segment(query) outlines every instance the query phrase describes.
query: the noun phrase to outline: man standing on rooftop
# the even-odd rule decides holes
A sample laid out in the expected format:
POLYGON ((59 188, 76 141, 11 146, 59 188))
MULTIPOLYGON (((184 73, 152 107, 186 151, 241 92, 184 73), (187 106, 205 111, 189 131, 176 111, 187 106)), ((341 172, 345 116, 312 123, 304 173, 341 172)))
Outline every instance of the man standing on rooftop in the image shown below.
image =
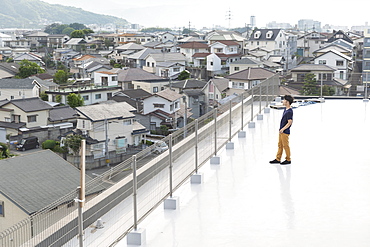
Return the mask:
POLYGON ((285 95, 283 101, 283 105, 286 107, 283 113, 283 115, 280 124, 279 134, 278 151, 275 159, 269 162, 272 164, 277 163, 281 163, 279 164, 283 165, 291 164, 290 150, 289 143, 290 128, 292 124, 293 120, 293 111, 291 107, 291 105, 293 102, 293 97, 289 95, 285 95), (285 161, 281 162, 281 158, 284 150, 286 155, 285 161))

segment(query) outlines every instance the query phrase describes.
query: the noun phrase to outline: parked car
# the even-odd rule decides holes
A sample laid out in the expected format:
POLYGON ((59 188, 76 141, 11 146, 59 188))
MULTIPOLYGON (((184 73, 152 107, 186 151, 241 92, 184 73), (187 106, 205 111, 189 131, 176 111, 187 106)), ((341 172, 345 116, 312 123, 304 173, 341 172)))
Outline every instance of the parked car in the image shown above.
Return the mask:
POLYGON ((165 142, 161 141, 159 141, 154 144, 155 146, 152 150, 153 153, 158 154, 159 154, 166 151, 167 149, 168 151, 168 146, 165 142))
POLYGON ((18 150, 24 151, 30 149, 38 148, 40 145, 37 137, 33 136, 32 137, 24 138, 21 140, 20 144, 17 145, 16 148, 18 150))

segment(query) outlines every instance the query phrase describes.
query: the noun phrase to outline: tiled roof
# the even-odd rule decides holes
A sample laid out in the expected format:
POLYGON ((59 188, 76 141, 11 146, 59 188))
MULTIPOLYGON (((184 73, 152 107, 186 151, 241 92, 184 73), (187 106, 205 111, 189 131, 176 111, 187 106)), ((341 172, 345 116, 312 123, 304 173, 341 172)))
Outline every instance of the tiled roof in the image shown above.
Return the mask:
POLYGON ((9 103, 14 105, 16 106, 25 112, 29 112, 40 111, 45 110, 52 109, 52 106, 51 106, 39 98, 37 97, 33 98, 29 98, 13 100, 9 101, 9 103))
POLYGON ((115 48, 115 50, 140 50, 145 49, 145 47, 139 44, 133 43, 128 43, 123 45, 122 45, 115 48))
POLYGON ((182 97, 182 95, 170 89, 166 89, 164 90, 159 92, 153 95, 157 95, 168 100, 172 102, 182 97))
POLYGON ((128 89, 123 91, 122 90, 122 94, 126 95, 131 98, 136 99, 142 99, 148 96, 151 96, 152 94, 142 89, 128 89))
POLYGON ((205 81, 195 80, 188 79, 188 80, 179 81, 177 82, 173 82, 171 83, 171 87, 176 88, 186 89, 203 88, 206 84, 206 82, 205 81))
POLYGON ((209 48, 208 44, 197 42, 187 42, 189 43, 185 43, 178 46, 178 47, 183 48, 200 49, 207 49, 209 48))
POLYGON ((31 89, 35 87, 35 84, 32 83, 36 80, 30 78, 26 78, 24 79, 0 79, 0 89, 31 89))
POLYGON ((186 59, 184 55, 180 53, 174 52, 170 53, 166 53, 156 54, 151 54, 147 56, 151 56, 156 62, 173 61, 185 61, 186 59))
POLYGON ((127 58, 130 59, 144 59, 150 54, 157 53, 161 53, 161 51, 156 49, 146 48, 144 49, 139 51, 128 56, 127 58))
POLYGON ((132 106, 125 102, 118 102, 120 103, 106 104, 102 104, 92 105, 77 107, 76 109, 78 113, 81 117, 85 117, 91 120, 92 121, 100 121, 106 119, 129 118, 131 118, 135 116, 134 114, 129 111, 135 111, 136 109, 132 107, 132 106))
POLYGON ((219 90, 221 92, 222 92, 228 88, 229 86, 229 80, 225 78, 213 78, 209 80, 212 81, 219 90))
POLYGON ((192 57, 196 58, 199 57, 199 58, 206 57, 212 53, 194 53, 192 57))
POLYGON ((274 73, 269 70, 262 68, 249 68, 247 69, 246 69, 228 76, 227 78, 229 79, 248 80, 259 80, 266 79, 271 77, 276 74, 274 73))
POLYGON ((319 64, 303 64, 296 67, 291 70, 292 72, 301 71, 332 71, 330 72, 335 71, 335 69, 327 65, 319 64))
POLYGON ((130 69, 121 70, 118 75, 118 81, 123 82, 142 81, 150 80, 154 80, 163 79, 160 77, 155 75, 138 68, 128 68, 130 69))
POLYGON ((82 61, 92 58, 97 58, 95 56, 89 55, 82 55, 81 57, 75 58, 71 60, 78 61, 82 61))
POLYGON ((214 42, 218 42, 228 46, 239 46, 239 43, 238 43, 234 41, 228 40, 219 40, 221 41, 216 41, 214 42))
POLYGON ((56 107, 50 110, 49 113, 49 121, 53 122, 56 121, 60 121, 72 119, 76 119, 76 113, 77 113, 74 109, 69 106, 64 106, 60 107, 56 107))
POLYGON ((251 58, 242 58, 242 59, 235 61, 230 64, 234 64, 232 65, 236 64, 262 64, 262 62, 251 58))
MULTIPOLYGON (((53 152, 49 150, 40 151, 11 158, 0 160, 0 183, 1 193, 28 214, 36 212, 58 200, 67 194, 75 190, 79 186, 80 176, 80 171, 75 167, 53 152)), ((90 176, 86 176, 86 182, 91 180, 90 176)), ((100 190, 104 189, 100 186, 100 190)), ((94 191, 99 192, 99 189, 94 191)))

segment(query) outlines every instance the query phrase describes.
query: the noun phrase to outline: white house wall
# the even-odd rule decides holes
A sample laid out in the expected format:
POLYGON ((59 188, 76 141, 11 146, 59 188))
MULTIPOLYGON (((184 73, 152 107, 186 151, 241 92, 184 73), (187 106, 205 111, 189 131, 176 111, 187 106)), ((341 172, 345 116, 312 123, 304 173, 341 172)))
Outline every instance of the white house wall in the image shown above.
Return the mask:
POLYGON ((171 114, 180 109, 180 99, 177 100, 173 102, 168 101, 168 100, 163 98, 159 96, 154 96, 144 99, 144 103, 143 114, 145 115, 149 113, 159 109, 163 111, 171 114), (164 108, 156 108, 155 109, 154 104, 164 104, 164 108), (173 105, 173 109, 171 112, 170 105, 173 105), (177 104, 177 108, 175 108, 175 103, 178 102, 177 104))
POLYGON ((336 54, 330 52, 328 53, 323 55, 317 58, 315 58, 314 63, 316 64, 320 64, 320 60, 321 61, 325 60, 327 65, 338 70, 334 71, 334 77, 339 78, 340 78, 340 70, 341 71, 343 71, 343 78, 340 79, 342 79, 347 80, 347 76, 348 60, 336 54), (343 61, 343 66, 338 66, 336 65, 336 61, 343 61))
POLYGON ((221 64, 221 60, 218 56, 214 54, 211 54, 207 56, 207 71, 220 71, 222 67, 221 64))

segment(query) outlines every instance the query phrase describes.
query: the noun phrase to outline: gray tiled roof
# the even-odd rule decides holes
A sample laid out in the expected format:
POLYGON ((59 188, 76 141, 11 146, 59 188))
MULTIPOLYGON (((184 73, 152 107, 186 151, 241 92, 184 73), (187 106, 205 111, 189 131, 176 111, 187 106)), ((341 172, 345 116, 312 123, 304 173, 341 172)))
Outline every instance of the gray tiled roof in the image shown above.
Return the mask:
POLYGON ((182 95, 170 89, 166 89, 164 90, 159 92, 155 94, 172 102, 173 101, 174 101, 182 97, 182 95))
POLYGON ((327 65, 319 64, 303 64, 296 67, 291 70, 292 72, 299 71, 335 71, 335 69, 327 65))
POLYGON ((152 94, 142 89, 128 89, 121 92, 123 93, 123 94, 128 96, 129 97, 133 99, 138 99, 138 98, 142 99, 146 97, 151 96, 152 94))
MULTIPOLYGON (((1 193, 14 203, 18 205, 22 210, 29 214, 36 212, 56 201, 67 194, 75 190, 79 186, 80 178, 80 173, 78 169, 50 150, 45 150, 7 159, 0 160, 0 183, 1 193)), ((86 176, 86 181, 91 181, 90 177, 86 176)))
POLYGON ((259 80, 266 79, 271 77, 276 74, 275 73, 269 70, 262 68, 249 68, 233 74, 227 77, 227 78, 231 79, 246 80, 259 80))
POLYGON ((255 29, 251 35, 249 40, 252 41, 256 40, 261 41, 274 41, 276 38, 278 34, 281 30, 282 29, 255 29), (259 31, 261 32, 261 35, 257 38, 256 39, 254 35, 255 33, 256 32, 259 31), (270 31, 272 31, 272 35, 271 38, 267 38, 266 34, 270 31))
POLYGON ((31 112, 45 110, 52 109, 52 106, 51 106, 39 98, 37 97, 33 98, 28 98, 22 99, 12 100, 8 103, 10 103, 16 106, 25 112, 31 112))
POLYGON ((74 109, 69 106, 64 106, 60 107, 56 107, 50 110, 49 113, 49 121, 53 122, 56 121, 60 121, 74 119, 76 118, 76 113, 77 113, 74 109))
POLYGON ((156 49, 146 48, 142 50, 128 56, 129 59, 145 59, 148 55, 149 54, 157 53, 161 53, 161 51, 156 49))
MULTIPOLYGON (((190 80, 184 80, 176 82, 172 82, 171 85, 171 87, 175 88, 188 89, 203 88, 206 84, 206 82, 204 81, 196 80, 192 80, 188 79, 190 80)), ((168 84, 167 86, 169 86, 168 84)))
POLYGON ((184 61, 185 63, 186 58, 183 54, 175 52, 171 52, 173 53, 168 53, 154 54, 150 54, 150 55, 156 62, 160 62, 179 61, 184 61))
POLYGON ((59 85, 51 81, 43 80, 38 77, 34 76, 35 77, 28 77, 35 80, 41 85, 45 87, 55 87, 59 85))
POLYGON ((214 79, 210 79, 215 85, 219 90, 221 92, 222 92, 228 88, 229 86, 229 80, 224 78, 212 78, 214 79))
POLYGON ((0 79, 0 89, 30 89, 34 88, 35 85, 33 83, 35 79, 27 78, 23 79, 0 79))
POLYGON ((251 58, 242 58, 242 59, 235 61, 230 64, 234 64, 232 65, 236 64, 261 64, 263 63, 259 61, 251 58))
POLYGON ((78 113, 81 117, 85 117, 91 120, 92 121, 100 121, 106 119, 129 118, 131 118, 135 116, 134 114, 129 111, 135 111, 136 109, 132 107, 132 106, 125 102, 118 102, 120 103, 106 104, 102 104, 92 105, 77 107, 76 109, 78 113))
POLYGON ((150 73, 138 68, 128 68, 130 69, 121 70, 118 75, 118 81, 123 82, 141 81, 146 80, 153 80, 164 79, 160 77, 150 73))

